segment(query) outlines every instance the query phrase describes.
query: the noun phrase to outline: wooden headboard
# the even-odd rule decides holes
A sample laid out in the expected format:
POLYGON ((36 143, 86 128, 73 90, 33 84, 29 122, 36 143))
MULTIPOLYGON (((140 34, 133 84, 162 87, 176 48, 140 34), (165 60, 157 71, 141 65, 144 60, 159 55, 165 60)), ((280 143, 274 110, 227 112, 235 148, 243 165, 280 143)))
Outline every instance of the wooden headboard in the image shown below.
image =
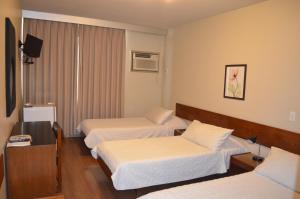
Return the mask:
POLYGON ((263 145, 268 147, 275 146, 294 153, 300 154, 300 134, 281 129, 268 126, 244 120, 220 114, 200 109, 177 103, 176 106, 176 115, 182 118, 189 120, 198 120, 202 122, 226 128, 234 129, 233 135, 246 139, 252 136, 257 136, 257 142, 263 145))

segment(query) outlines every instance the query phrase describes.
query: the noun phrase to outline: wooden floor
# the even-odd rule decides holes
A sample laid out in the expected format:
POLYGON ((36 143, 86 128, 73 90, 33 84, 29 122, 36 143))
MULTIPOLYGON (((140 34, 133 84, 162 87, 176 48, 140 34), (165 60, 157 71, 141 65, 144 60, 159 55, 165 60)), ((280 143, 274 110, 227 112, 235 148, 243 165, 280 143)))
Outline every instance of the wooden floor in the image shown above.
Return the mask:
POLYGON ((85 146, 81 138, 66 138, 64 140, 62 152, 62 191, 66 199, 124 199, 132 199, 136 198, 137 193, 134 191, 115 191, 111 183, 99 166, 96 160, 92 158, 89 151, 85 146))

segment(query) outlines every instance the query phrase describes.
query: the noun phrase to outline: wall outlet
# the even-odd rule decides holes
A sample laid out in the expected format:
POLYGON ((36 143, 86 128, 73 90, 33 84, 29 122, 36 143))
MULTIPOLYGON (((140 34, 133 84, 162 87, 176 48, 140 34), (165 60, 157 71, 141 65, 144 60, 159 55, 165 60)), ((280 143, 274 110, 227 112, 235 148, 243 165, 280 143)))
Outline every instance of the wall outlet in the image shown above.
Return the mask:
POLYGON ((296 113, 297 112, 291 111, 289 115, 289 121, 296 121, 296 113))

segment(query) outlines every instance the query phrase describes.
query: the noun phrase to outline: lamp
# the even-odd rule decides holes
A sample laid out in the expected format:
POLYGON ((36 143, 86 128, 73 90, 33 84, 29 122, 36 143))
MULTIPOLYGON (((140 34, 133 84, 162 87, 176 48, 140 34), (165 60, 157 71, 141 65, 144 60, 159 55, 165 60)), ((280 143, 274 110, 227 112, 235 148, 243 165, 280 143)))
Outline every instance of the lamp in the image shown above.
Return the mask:
POLYGON ((264 158, 260 156, 260 151, 261 145, 258 143, 257 142, 257 136, 252 136, 247 139, 251 144, 255 144, 256 142, 259 146, 258 153, 258 155, 254 155, 252 159, 258 162, 262 162, 264 159, 264 158))

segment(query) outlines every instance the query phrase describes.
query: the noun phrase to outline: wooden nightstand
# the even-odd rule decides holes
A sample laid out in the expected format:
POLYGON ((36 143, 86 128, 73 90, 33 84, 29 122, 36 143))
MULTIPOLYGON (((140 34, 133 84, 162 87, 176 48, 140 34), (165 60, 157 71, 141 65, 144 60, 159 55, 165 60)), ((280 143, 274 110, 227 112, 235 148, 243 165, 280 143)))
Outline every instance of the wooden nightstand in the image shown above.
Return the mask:
POLYGON ((184 132, 186 129, 175 129, 174 132, 174 136, 181 136, 184 132))
POLYGON ((230 172, 234 173, 232 174, 237 174, 251 171, 255 169, 261 162, 254 161, 252 158, 253 158, 254 154, 250 153, 243 153, 245 154, 240 154, 231 156, 230 168, 230 172))

